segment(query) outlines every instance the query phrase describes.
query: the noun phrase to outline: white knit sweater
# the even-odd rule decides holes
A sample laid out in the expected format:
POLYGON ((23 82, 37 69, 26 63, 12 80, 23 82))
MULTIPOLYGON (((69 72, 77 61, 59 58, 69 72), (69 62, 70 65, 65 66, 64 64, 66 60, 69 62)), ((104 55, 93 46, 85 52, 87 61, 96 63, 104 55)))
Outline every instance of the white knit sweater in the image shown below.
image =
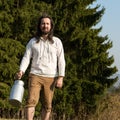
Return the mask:
POLYGON ((38 42, 40 43, 36 43, 36 38, 32 38, 28 43, 26 47, 26 50, 21 62, 20 66, 20 70, 24 72, 25 74, 26 68, 27 70, 29 63, 30 65, 30 60, 32 60, 31 63, 31 68, 30 73, 41 76, 48 77, 65 76, 65 64, 64 51, 62 43, 60 39, 56 37, 53 37, 54 44, 50 43, 47 39, 46 41, 41 38, 42 39, 38 42))

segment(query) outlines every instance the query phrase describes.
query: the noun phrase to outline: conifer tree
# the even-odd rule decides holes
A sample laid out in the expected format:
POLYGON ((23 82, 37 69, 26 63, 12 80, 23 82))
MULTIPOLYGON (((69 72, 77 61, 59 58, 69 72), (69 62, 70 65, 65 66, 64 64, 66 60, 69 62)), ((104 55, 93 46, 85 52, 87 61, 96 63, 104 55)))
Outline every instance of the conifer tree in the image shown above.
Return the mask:
POLYGON ((20 60, 18 58, 19 55, 22 54, 23 54, 24 46, 20 44, 22 43, 19 42, 11 39, 1 38, 0 39, 0 82, 1 86, 0 84, 1 87, 0 92, 2 96, 1 95, 1 99, 6 100, 6 104, 5 102, 3 102, 3 106, 1 104, 1 108, 2 107, 8 107, 4 105, 8 105, 8 100, 10 92, 10 89, 12 85, 13 85, 15 72, 18 70, 18 64, 20 60), (3 94, 2 92, 3 90, 3 94))
MULTIPOLYGON (((0 75, 1 73, 0 80, 0 87, 1 87, 0 91, 1 95, 0 102, 0 108, 2 108, 3 112, 6 108, 10 107, 8 101, 9 96, 11 87, 12 87, 14 80, 15 73, 19 70, 19 67, 20 61, 24 53, 25 47, 25 46, 28 41, 34 34, 36 30, 36 26, 38 18, 42 13, 42 12, 46 10, 47 6, 49 8, 47 4, 43 2, 34 1, 30 0, 20 1, 22 0, 9 0, 3 1, 5 0, 0 0, 0 75)), ((27 81, 26 78, 22 78, 26 80, 25 82, 27 81)))
POLYGON ((23 0, 25 1, 17 0, 5 0, 7 1, 0 0, 0 75, 0 84, 4 88, 0 90, 1 95, 2 93, 2 97, 0 100, 0 107, 2 107, 6 104, 3 105, 4 101, 7 99, 9 90, 13 81, 13 77, 18 68, 25 46, 27 42, 34 34, 36 30, 36 26, 38 18, 43 12, 49 13, 53 18, 55 22, 55 35, 61 38, 64 46, 65 51, 66 65, 66 75, 64 79, 64 85, 62 90, 56 90, 53 103, 53 110, 57 115, 59 119, 84 119, 84 115, 90 111, 97 106, 97 103, 101 97, 105 92, 116 80, 116 78, 110 78, 117 70, 116 66, 112 67, 114 60, 113 56, 109 56, 108 50, 112 47, 112 43, 108 36, 100 36, 99 34, 103 27, 95 29, 94 27, 100 21, 105 9, 98 6, 91 8, 90 5, 97 1, 95 0, 63 0, 65 1, 57 0, 23 0), (7 87, 8 89, 5 95, 4 93, 7 87))
MULTIPOLYGON (((117 70, 116 66, 112 67, 111 65, 113 64, 114 60, 113 56, 109 57, 109 53, 108 50, 112 47, 112 43, 107 36, 100 36, 99 33, 101 32, 102 28, 98 28, 98 29, 93 28, 101 19, 101 18, 104 13, 105 9, 103 7, 100 11, 99 9, 100 5, 93 8, 89 6, 95 2, 95 0, 75 0, 77 1, 71 0, 66 0, 64 1, 54 1, 53 6, 54 11, 53 14, 55 21, 56 26, 55 33, 62 37, 64 45, 66 57, 67 65, 64 90, 63 89, 63 93, 56 92, 61 95, 61 99, 63 96, 63 100, 59 106, 62 106, 62 110, 63 108, 65 112, 61 111, 63 116, 65 113, 66 115, 72 112, 73 113, 82 119, 80 115, 85 114, 81 111, 87 112, 85 113, 90 112, 90 110, 96 106, 100 98, 105 92, 117 79, 118 78, 112 78, 111 80, 111 77, 117 70), (71 61, 70 63, 67 61, 71 61), (80 106, 84 106, 83 108, 80 106), (72 109, 68 109, 68 107, 70 108, 72 109), (67 95, 66 93, 67 90, 67 95)), ((57 99, 56 104, 61 100, 57 99)), ((60 112, 61 107, 60 108, 58 111, 60 112)))

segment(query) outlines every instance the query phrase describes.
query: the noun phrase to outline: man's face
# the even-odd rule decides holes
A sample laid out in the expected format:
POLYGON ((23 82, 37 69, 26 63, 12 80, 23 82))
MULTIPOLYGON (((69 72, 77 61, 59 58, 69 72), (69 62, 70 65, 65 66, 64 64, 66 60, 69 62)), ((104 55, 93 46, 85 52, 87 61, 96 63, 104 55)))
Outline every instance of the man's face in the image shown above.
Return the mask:
POLYGON ((45 35, 49 33, 51 29, 51 23, 49 18, 43 18, 41 21, 40 28, 43 34, 45 34, 45 35))

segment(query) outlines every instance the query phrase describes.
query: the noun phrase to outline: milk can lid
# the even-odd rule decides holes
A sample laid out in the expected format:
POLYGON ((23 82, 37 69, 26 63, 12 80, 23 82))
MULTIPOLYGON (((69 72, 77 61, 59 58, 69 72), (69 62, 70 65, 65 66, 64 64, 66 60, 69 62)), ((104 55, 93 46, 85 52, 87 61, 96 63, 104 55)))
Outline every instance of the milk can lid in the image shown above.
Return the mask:
POLYGON ((14 84, 17 84, 24 85, 24 82, 21 80, 15 80, 14 84))

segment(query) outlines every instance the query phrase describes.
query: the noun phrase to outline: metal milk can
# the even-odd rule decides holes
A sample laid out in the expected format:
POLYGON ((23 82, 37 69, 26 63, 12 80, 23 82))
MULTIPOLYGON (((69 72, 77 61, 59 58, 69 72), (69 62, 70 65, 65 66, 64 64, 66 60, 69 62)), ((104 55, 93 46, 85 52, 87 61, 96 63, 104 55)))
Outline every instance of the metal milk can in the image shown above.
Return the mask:
POLYGON ((10 104, 16 107, 20 106, 21 105, 24 93, 24 82, 21 80, 15 80, 14 82, 14 86, 13 84, 12 88, 10 92, 10 95, 9 100, 10 104))

